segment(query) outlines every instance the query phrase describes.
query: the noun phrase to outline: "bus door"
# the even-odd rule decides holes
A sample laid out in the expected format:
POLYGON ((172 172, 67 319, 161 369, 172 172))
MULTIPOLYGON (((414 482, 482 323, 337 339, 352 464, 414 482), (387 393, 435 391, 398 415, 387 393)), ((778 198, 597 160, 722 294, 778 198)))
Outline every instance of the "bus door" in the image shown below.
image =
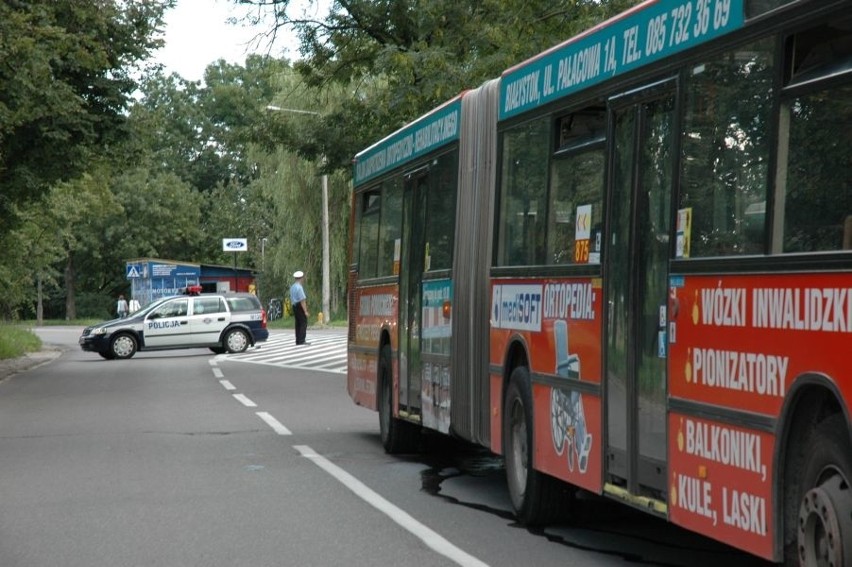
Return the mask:
POLYGON ((400 360, 399 409, 413 415, 419 415, 421 404, 421 376, 422 280, 425 258, 425 228, 427 193, 429 184, 429 171, 427 167, 406 175, 404 187, 403 208, 403 228, 400 276, 399 348, 400 360))
POLYGON ((675 101, 673 80, 611 99, 610 198, 605 280, 606 318, 605 380, 607 427, 606 482, 632 495, 665 501, 667 468, 666 415, 667 297, 674 154, 675 101))

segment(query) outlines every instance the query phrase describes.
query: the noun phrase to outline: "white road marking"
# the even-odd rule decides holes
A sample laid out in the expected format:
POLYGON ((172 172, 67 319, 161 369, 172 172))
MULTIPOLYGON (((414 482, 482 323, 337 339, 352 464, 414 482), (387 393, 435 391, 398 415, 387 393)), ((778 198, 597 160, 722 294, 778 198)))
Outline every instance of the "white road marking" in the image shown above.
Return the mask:
POLYGON ((210 365, 216 367, 218 363, 216 359, 214 358, 215 359, 210 359, 209 362, 210 365))
POLYGON ((345 329, 339 330, 316 332, 309 332, 309 346, 294 345, 294 335, 292 330, 274 334, 262 345, 262 349, 250 349, 244 353, 220 355, 216 357, 220 362, 224 361, 257 364, 282 368, 306 369, 345 374, 347 367, 347 336, 345 329))
POLYGON ((218 378, 222 379, 224 375, 221 369, 219 368, 213 368, 212 370, 215 377, 218 378))
POLYGON ((233 394, 233 397, 239 401, 247 407, 257 407, 257 404, 255 403, 243 394, 233 394))
POLYGON ((236 388, 230 381, 226 380, 220 380, 220 384, 227 390, 231 391, 236 390, 236 388))
POLYGON ((385 514, 402 527, 417 537, 433 550, 460 565, 474 567, 486 567, 487 564, 457 547, 440 535, 415 519, 409 514, 388 501, 373 491, 356 478, 317 453, 307 445, 293 446, 305 457, 310 459, 316 464, 369 504, 385 514))
POLYGON ((267 412, 256 412, 256 415, 269 425, 277 434, 282 435, 292 435, 291 431, 288 429, 270 414, 267 412))

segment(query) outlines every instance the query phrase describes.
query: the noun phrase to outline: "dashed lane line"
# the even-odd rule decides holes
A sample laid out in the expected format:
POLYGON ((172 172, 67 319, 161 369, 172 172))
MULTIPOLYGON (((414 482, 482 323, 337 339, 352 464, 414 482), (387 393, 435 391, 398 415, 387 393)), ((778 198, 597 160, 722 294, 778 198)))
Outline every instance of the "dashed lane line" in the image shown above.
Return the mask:
POLYGON ((257 407, 257 404, 243 394, 239 393, 237 394, 233 394, 234 398, 247 407, 257 407))
POLYGON ((256 412, 256 415, 262 419, 265 422, 279 435, 287 436, 292 435, 291 431, 282 424, 270 414, 267 412, 256 412))

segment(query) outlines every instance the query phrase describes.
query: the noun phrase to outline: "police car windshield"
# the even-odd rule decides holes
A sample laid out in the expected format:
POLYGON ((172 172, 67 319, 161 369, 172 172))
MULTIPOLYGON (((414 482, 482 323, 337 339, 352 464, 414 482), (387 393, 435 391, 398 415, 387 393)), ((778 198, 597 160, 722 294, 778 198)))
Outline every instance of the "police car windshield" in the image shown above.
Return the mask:
POLYGON ((155 309, 166 301, 171 299, 176 296, 167 297, 161 298, 150 303, 133 313, 134 316, 138 315, 142 316, 146 315, 150 312, 155 309))

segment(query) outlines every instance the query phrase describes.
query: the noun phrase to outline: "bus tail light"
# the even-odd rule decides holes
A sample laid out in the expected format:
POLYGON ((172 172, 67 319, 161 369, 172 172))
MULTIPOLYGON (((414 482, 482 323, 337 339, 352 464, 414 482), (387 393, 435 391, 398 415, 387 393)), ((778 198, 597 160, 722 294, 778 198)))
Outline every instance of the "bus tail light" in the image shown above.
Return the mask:
POLYGON ((443 302, 442 309, 442 314, 445 319, 450 319, 452 310, 451 303, 448 299, 443 302))

